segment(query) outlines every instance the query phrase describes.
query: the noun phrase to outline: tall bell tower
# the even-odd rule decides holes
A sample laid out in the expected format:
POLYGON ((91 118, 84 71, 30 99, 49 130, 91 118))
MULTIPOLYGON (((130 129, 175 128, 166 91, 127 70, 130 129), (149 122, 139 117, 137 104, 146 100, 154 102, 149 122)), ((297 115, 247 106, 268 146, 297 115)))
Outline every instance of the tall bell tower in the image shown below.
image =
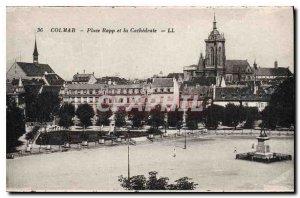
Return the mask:
POLYGON ((35 42, 33 56, 33 63, 38 64, 38 56, 39 54, 38 53, 36 41, 36 35, 35 37, 35 42))
POLYGON ((220 34, 218 30, 217 29, 216 22, 216 18, 214 14, 213 29, 206 40, 205 38, 206 47, 205 68, 210 71, 208 76, 216 76, 222 75, 222 77, 225 73, 225 64, 226 60, 225 51, 225 41, 224 34, 220 34))

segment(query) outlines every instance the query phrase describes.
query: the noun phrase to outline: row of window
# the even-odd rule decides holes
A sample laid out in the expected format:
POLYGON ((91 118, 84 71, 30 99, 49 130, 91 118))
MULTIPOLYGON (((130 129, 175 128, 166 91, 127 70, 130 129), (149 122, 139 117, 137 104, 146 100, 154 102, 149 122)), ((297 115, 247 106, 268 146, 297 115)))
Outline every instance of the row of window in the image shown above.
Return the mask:
POLYGON ((68 94, 79 94, 77 95, 84 94, 97 94, 95 95, 101 94, 105 95, 106 94, 141 94, 145 92, 141 89, 111 89, 107 90, 93 89, 88 90, 84 89, 82 90, 70 90, 69 89, 68 94))
POLYGON ((153 93, 166 92, 171 92, 171 89, 169 88, 154 88, 153 91, 153 93))
MULTIPOLYGON (((94 97, 94 100, 93 97, 69 97, 71 98, 66 98, 65 97, 64 102, 79 103, 85 103, 83 102, 92 103, 98 103, 99 97, 94 97)), ((126 100, 127 103, 134 102, 145 102, 145 104, 148 100, 148 98, 143 98, 127 97, 126 100)), ((122 103, 126 102, 123 100, 126 98, 116 98, 118 99, 110 98, 103 98, 103 103, 111 103, 113 102, 122 103), (114 101, 117 100, 119 101, 114 101)), ((167 101, 173 101, 173 97, 172 96, 168 96, 167 101)), ((160 103, 164 101, 164 97, 162 97, 158 99, 160 103)), ((156 102, 157 99, 155 98, 151 98, 151 102, 156 102)))
MULTIPOLYGON (((231 95, 233 98, 237 98, 238 95, 236 94, 231 94, 231 95)), ((224 98, 226 97, 226 94, 221 94, 221 97, 224 98)), ((247 96, 244 94, 242 94, 241 97, 244 98, 247 96)), ((259 97, 262 98, 262 94, 259 94, 259 97)))
MULTIPOLYGON (((234 80, 233 75, 226 75, 225 78, 226 81, 231 82, 234 80)), ((253 78, 249 75, 245 75, 247 76, 242 75, 241 78, 242 82, 244 80, 250 80, 253 78)))

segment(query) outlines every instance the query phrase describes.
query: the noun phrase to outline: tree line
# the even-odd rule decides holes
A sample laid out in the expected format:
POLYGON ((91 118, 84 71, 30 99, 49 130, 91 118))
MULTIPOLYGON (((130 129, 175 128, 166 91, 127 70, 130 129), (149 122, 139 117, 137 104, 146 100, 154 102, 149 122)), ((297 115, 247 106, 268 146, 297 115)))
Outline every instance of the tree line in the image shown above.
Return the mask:
MULTIPOLYGON (((256 107, 246 107, 229 103, 225 107, 213 104, 200 112, 188 110, 186 112, 186 127, 191 130, 197 129, 199 123, 203 123, 208 128, 217 128, 219 124, 236 128, 242 122, 244 128, 253 128, 255 120, 262 120, 263 127, 274 129, 278 127, 290 127, 295 125, 295 81, 294 77, 290 77, 280 84, 277 87, 272 95, 269 103, 261 113, 256 107)), ((7 152, 12 152, 19 143, 18 138, 25 133, 25 122, 46 122, 53 121, 54 116, 59 116, 59 125, 67 129, 74 124, 73 119, 75 115, 80 119, 82 126, 87 127, 92 125, 91 119, 95 115, 92 107, 88 104, 80 104, 75 112, 74 106, 68 102, 60 106, 61 102, 58 94, 51 92, 44 92, 40 94, 33 92, 27 91, 25 97, 25 115, 23 110, 17 107, 15 101, 11 98, 7 97, 6 104, 7 152)), ((168 112, 160 111, 161 107, 158 105, 149 112, 143 111, 139 111, 136 109, 126 112, 124 108, 120 108, 115 114, 115 126, 120 127, 126 125, 126 118, 131 121, 133 127, 141 127, 146 124, 151 126, 152 131, 158 131, 160 126, 169 127, 175 127, 179 130, 183 125, 183 113, 176 108, 175 111, 168 112), (165 114, 167 114, 167 120, 165 120, 165 114)), ((111 110, 104 112, 97 112, 98 118, 96 125, 109 125, 109 119, 113 113, 111 110)), ((107 104, 102 104, 104 108, 108 107, 107 104)))

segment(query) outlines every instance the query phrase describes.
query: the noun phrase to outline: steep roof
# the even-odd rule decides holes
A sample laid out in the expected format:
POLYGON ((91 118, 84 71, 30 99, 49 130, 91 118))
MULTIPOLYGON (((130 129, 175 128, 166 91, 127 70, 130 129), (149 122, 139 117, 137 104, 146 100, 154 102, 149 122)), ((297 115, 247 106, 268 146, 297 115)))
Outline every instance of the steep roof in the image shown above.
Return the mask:
POLYGON ((36 41, 35 39, 34 51, 33 54, 34 56, 38 56, 39 54, 38 53, 36 41))
POLYGON ((244 86, 244 87, 237 86, 235 87, 217 87, 215 91, 215 101, 269 101, 270 99, 270 95, 265 93, 263 89, 259 87, 255 95, 251 87, 244 86))
POLYGON ((197 70, 198 69, 198 65, 192 65, 188 66, 184 66, 184 70, 183 68, 184 71, 197 70))
POLYGON ((280 67, 276 68, 259 68, 256 70, 255 71, 256 76, 291 76, 292 74, 288 68, 280 67))
POLYGON ((106 85, 102 84, 68 84, 67 87, 69 89, 78 89, 76 90, 85 89, 101 89, 106 88, 106 85))
POLYGON ((93 75, 94 74, 80 74, 78 73, 74 75, 73 78, 73 82, 88 82, 93 75))
POLYGON ((152 87, 173 87, 173 78, 153 78, 152 85, 152 87))
POLYGON ((46 73, 44 72, 51 73, 55 73, 52 69, 48 64, 32 63, 21 62, 17 62, 17 63, 20 67, 26 74, 28 76, 42 76, 46 73))
POLYGON ((42 86, 42 88, 41 93, 50 92, 57 94, 59 94, 61 87, 62 86, 53 86, 49 85, 51 86, 42 86))
POLYGON ((214 77, 206 77, 202 76, 204 77, 193 77, 191 81, 185 81, 182 86, 184 87, 185 86, 211 86, 212 84, 216 84, 216 78, 214 77))
POLYGON ((121 85, 108 85, 108 88, 119 89, 134 88, 132 89, 137 88, 143 88, 144 86, 144 84, 125 84, 121 85))
POLYGON ((124 78, 122 78, 115 76, 104 76, 106 77, 97 78, 97 83, 107 83, 110 79, 113 83, 114 82, 117 84, 128 84, 129 82, 130 81, 124 78))
POLYGON ((183 78, 184 76, 184 74, 182 73, 169 73, 167 77, 170 78, 175 78, 177 81, 180 77, 183 78))
POLYGON ((206 97, 212 97, 212 88, 208 86, 201 86, 199 87, 183 87, 182 91, 182 95, 199 95, 203 97, 205 96, 206 97))
POLYGON ((247 60, 226 60, 225 65, 226 69, 226 73, 252 73, 253 71, 252 67, 249 72, 248 70, 247 72, 247 68, 250 67, 250 66, 247 60))
POLYGON ((47 74, 46 73, 45 78, 50 85, 63 85, 64 81, 61 77, 56 74, 47 74))

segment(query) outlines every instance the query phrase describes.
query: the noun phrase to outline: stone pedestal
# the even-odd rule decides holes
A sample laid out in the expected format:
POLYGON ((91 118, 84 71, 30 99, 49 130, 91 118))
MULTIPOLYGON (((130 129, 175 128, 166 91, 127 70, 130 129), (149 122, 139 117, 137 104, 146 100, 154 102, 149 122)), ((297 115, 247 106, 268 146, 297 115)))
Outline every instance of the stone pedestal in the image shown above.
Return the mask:
POLYGON ((256 150, 254 155, 257 157, 265 159, 267 158, 271 158, 273 155, 273 154, 270 149, 270 147, 265 141, 269 140, 269 137, 265 136, 259 136, 258 138, 257 136, 258 143, 256 147, 256 150))

